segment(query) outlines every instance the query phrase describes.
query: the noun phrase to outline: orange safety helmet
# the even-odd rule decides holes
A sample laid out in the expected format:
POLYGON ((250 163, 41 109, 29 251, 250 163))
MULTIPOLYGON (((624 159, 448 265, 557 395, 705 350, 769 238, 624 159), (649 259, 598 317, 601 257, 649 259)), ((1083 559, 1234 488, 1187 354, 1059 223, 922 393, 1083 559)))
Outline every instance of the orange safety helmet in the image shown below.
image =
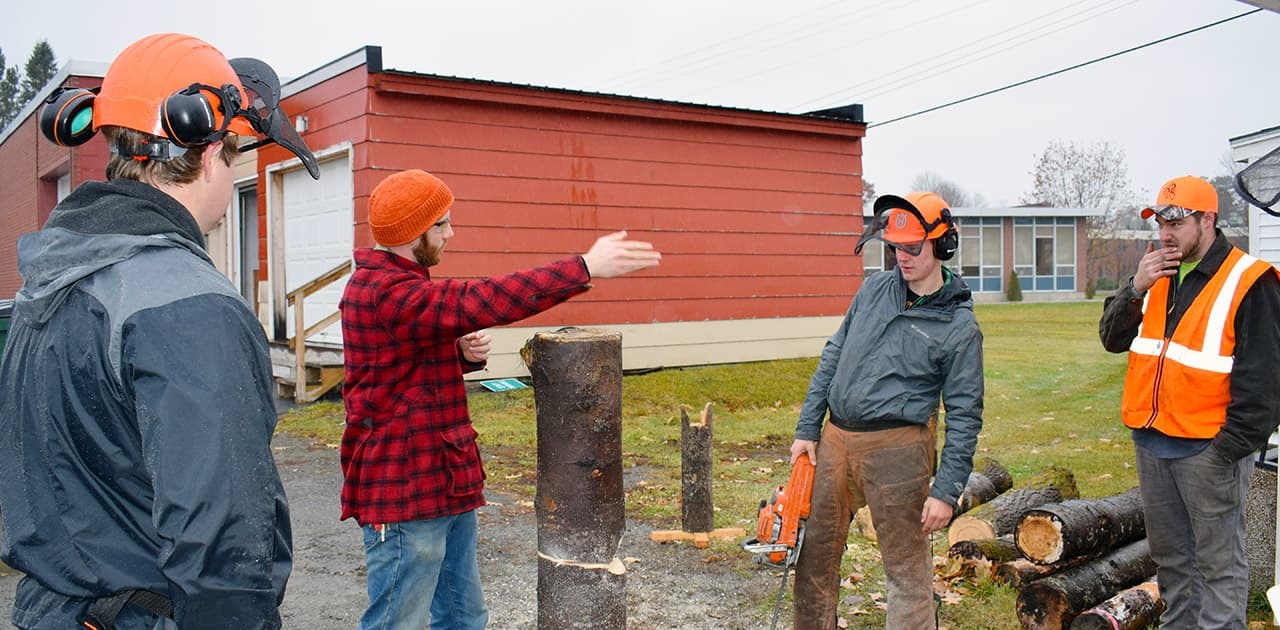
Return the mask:
MULTIPOLYGON (((198 83, 218 90, 200 90, 213 107, 214 129, 223 128, 224 107, 219 90, 235 90, 240 102, 231 107, 232 111, 249 101, 239 77, 224 55, 212 45, 192 36, 174 33, 165 33, 145 37, 132 44, 119 54, 109 67, 93 106, 93 130, 108 125, 123 127, 160 137, 175 140, 165 131, 161 112, 169 98, 198 83)), ((254 137, 254 130, 246 119, 236 115, 226 126, 226 130, 250 138, 254 137)))
POLYGON ((903 197, 892 195, 883 195, 877 198, 874 205, 874 216, 871 224, 855 246, 855 253, 860 255, 863 247, 870 240, 878 238, 896 249, 901 249, 912 255, 919 255, 927 241, 934 241, 934 256, 940 260, 947 260, 951 258, 958 246, 958 234, 947 202, 938 194, 931 192, 912 192, 903 197))

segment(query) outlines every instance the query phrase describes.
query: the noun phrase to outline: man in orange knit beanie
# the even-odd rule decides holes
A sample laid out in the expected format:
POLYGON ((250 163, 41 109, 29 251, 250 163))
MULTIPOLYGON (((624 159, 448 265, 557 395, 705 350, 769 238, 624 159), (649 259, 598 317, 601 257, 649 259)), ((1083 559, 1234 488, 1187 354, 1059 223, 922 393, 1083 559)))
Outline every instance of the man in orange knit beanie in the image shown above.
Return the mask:
POLYGON ((387 176, 369 198, 369 225, 378 248, 355 250, 356 266, 341 302, 345 368, 344 401, 348 418, 340 452, 344 476, 341 519, 355 518, 363 530, 370 604, 361 621, 361 628, 484 628, 488 617, 478 573, 476 509, 484 505, 482 465, 467 407, 463 374, 484 368, 491 341, 483 329, 522 320, 588 290, 592 278, 609 278, 659 265, 660 255, 649 243, 627 240, 625 231, 601 236, 586 253, 520 272, 481 280, 433 280, 428 269, 440 262, 447 242, 455 235, 450 221, 454 195, 441 179, 418 169, 387 176))

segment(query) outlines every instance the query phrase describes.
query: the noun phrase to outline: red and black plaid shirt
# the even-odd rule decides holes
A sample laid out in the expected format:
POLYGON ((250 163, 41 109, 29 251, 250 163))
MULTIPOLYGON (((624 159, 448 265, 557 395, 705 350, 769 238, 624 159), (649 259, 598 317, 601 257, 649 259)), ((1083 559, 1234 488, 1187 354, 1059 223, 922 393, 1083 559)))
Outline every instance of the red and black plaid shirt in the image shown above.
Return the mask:
POLYGON ((589 276, 581 257, 572 257, 541 267, 483 280, 433 280, 424 266, 384 250, 360 249, 354 252, 356 265, 340 305, 344 346, 345 378, 343 393, 348 418, 340 449, 344 478, 341 519, 354 517, 361 525, 435 518, 469 511, 483 505, 483 470, 467 406, 463 373, 484 367, 462 359, 456 342, 460 336, 493 326, 512 323, 545 310, 588 289, 589 276))

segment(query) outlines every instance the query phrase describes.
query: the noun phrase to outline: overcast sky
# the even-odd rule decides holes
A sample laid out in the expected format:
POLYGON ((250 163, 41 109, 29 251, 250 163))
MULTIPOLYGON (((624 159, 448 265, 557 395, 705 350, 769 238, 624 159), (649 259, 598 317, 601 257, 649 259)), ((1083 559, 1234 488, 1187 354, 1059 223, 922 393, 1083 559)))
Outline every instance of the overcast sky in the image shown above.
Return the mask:
POLYGON ((942 110, 881 126, 874 124, 1042 75, 1255 9, 1236 0, 654 0, 641 3, 604 0, 514 0, 196 3, 137 1, 9 2, 0 21, 0 45, 10 65, 24 63, 35 41, 47 38, 61 65, 72 59, 107 63, 133 40, 153 32, 178 31, 204 38, 228 55, 262 57, 284 77, 296 76, 366 45, 382 46, 384 67, 409 71, 793 113, 861 102, 870 125, 864 146, 864 176, 882 193, 903 193, 917 174, 929 170, 996 204, 1018 202, 1030 189, 1034 158, 1054 138, 1085 144, 1108 141, 1124 150, 1134 191, 1144 202, 1167 178, 1188 173, 1206 176, 1225 174, 1229 138, 1280 125, 1280 14, 1265 11, 1096 64, 942 110))

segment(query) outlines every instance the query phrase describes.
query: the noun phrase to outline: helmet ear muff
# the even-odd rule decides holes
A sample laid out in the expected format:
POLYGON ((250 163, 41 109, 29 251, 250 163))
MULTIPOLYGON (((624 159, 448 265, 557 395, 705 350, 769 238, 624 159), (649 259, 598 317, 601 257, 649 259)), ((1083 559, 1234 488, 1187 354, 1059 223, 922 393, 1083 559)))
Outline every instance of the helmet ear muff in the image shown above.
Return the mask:
POLYGON ((93 125, 93 105, 97 90, 91 90, 80 88, 60 88, 51 94, 45 101, 40 114, 40 129, 44 136, 52 142, 61 146, 76 146, 88 141, 95 133, 93 125))
POLYGON ((187 148, 220 140, 225 135, 227 127, 239 108, 239 90, 233 85, 224 85, 221 89, 201 84, 192 85, 166 98, 161 107, 161 125, 168 139, 181 147, 187 148), (206 92, 217 96, 218 106, 216 111, 206 92), (220 125, 216 116, 223 115, 220 125))
POLYGON ((940 214, 940 218, 947 226, 946 231, 937 238, 933 240, 933 249, 934 257, 941 261, 951 260, 958 248, 958 232, 953 218, 949 209, 943 208, 940 214))

